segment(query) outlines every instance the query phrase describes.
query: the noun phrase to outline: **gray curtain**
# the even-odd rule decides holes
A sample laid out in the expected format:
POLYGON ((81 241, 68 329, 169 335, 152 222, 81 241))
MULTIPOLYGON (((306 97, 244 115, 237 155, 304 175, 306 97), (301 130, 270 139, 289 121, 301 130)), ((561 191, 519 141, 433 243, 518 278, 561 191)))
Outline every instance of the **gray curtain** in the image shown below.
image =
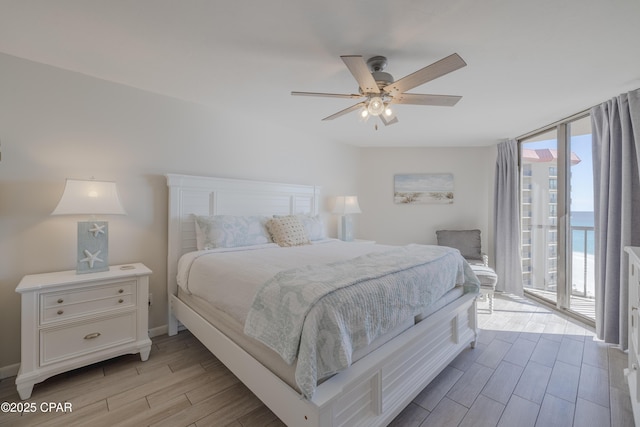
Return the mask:
POLYGON ((523 295, 520 235, 519 188, 518 150, 516 140, 511 140, 500 143, 497 147, 497 155, 494 194, 494 210, 495 262, 498 279, 496 289, 518 295, 523 295))
POLYGON ((640 162, 640 89, 631 92, 621 95, 591 109, 593 145, 594 193, 595 217, 595 277, 596 313, 596 332, 598 337, 608 343, 619 344, 625 350, 628 346, 627 339, 628 319, 628 259, 623 250, 625 246, 640 246, 640 179, 638 173, 640 162))

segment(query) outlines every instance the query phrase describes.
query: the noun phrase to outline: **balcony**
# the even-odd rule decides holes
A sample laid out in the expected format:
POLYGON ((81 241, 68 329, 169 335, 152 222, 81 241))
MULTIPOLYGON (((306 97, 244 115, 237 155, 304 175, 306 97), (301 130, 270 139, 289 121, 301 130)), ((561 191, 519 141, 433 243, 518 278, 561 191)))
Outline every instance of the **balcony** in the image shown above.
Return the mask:
MULTIPOLYGON (((594 246, 595 231, 593 226, 572 226, 570 232, 570 250, 572 255, 569 261, 569 268, 566 277, 571 280, 571 288, 570 309, 593 321, 595 317, 595 279, 593 250, 594 246)), ((523 273, 525 285, 525 290, 529 293, 554 303, 557 301, 557 280, 551 273, 557 271, 553 268, 557 255, 557 242, 549 236, 556 236, 557 230, 557 225, 536 225, 532 227, 529 243, 533 242, 530 250, 528 245, 522 251, 527 255, 523 260, 523 273)))
POLYGON ((572 260, 572 295, 575 295, 590 298, 595 298, 595 288, 594 257, 590 243, 595 241, 595 232, 594 227, 588 226, 572 226, 571 229, 573 259, 572 260))

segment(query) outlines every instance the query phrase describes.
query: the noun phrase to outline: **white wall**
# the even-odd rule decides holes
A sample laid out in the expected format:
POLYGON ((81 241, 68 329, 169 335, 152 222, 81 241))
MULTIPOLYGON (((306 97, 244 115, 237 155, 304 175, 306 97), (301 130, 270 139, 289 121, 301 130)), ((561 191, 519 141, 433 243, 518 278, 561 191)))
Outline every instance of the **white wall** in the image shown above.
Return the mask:
MULTIPOLYGON (((80 217, 49 216, 63 191, 65 178, 116 180, 127 215, 106 218, 110 224, 110 260, 112 264, 142 262, 153 270, 149 289, 155 294, 149 322, 151 328, 166 325, 166 231, 167 192, 164 174, 169 172, 322 185, 324 197, 322 209, 331 209, 332 196, 353 193, 357 190, 358 149, 300 134, 251 118, 214 111, 194 104, 0 54, 0 137, 2 153, 0 164, 0 369, 20 362, 20 298, 14 291, 22 275, 75 268, 76 222, 80 217)), ((330 232, 335 230, 335 218, 327 214, 330 232)))
POLYGON ((406 244, 411 243, 436 244, 435 231, 439 229, 461 229, 478 228, 482 231, 483 249, 488 254, 493 253, 493 180, 496 154, 495 147, 457 148, 374 148, 363 150, 360 160, 360 172, 358 196, 362 214, 358 215, 358 219, 356 235, 360 238, 375 240, 379 243, 390 244, 406 244), (404 173, 452 173, 454 177, 454 204, 395 204, 393 199, 394 191, 394 175, 404 173))

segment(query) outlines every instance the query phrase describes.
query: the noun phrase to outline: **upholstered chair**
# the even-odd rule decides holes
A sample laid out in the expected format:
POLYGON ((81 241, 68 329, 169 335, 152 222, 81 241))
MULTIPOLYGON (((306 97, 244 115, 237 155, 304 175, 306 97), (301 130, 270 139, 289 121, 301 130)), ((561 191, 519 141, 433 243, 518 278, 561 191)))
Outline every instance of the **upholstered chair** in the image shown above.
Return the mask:
POLYGON ((481 251, 481 232, 477 229, 472 230, 442 230, 436 231, 438 245, 450 247, 460 250, 461 254, 467 261, 478 278, 481 285, 480 291, 484 298, 488 299, 489 307, 489 312, 493 314, 493 299, 498 277, 494 270, 488 264, 488 256, 481 251))

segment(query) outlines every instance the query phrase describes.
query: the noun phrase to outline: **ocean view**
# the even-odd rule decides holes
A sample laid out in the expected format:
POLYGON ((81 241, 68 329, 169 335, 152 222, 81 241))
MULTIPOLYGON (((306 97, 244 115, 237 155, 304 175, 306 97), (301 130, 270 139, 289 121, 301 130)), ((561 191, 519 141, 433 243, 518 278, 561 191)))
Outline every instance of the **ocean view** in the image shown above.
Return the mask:
MULTIPOLYGON (((571 212, 571 227, 594 227, 594 212, 571 212)), ((573 251, 582 253, 584 252, 585 238, 585 230, 572 230, 572 243, 573 251)), ((587 254, 594 255, 595 245, 595 234, 593 230, 586 231, 587 254)))
POLYGON ((579 212, 571 212, 572 242, 572 247, 573 255, 572 264, 573 268, 572 277, 572 285, 574 291, 589 297, 595 297, 594 274, 595 234, 593 229, 594 225, 594 212, 579 212), (574 227, 591 227, 587 231, 579 229, 575 231, 574 227), (586 256, 585 253, 585 237, 586 239, 586 256))

